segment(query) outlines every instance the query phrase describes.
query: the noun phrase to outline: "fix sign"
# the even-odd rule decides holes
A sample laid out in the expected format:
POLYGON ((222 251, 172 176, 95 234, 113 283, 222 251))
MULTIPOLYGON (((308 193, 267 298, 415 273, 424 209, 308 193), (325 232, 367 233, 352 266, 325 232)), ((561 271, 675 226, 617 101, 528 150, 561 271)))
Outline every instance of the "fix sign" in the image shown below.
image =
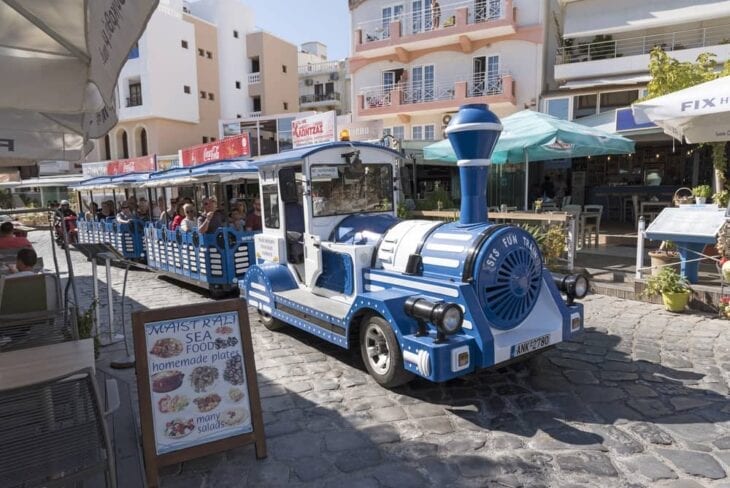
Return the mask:
POLYGON ((247 132, 242 134, 229 137, 211 143, 203 144, 180 150, 180 156, 181 166, 186 167, 194 166, 209 162, 242 157, 250 156, 250 149, 249 138, 247 132))
POLYGON ((292 123, 292 136, 294 148, 335 141, 335 118, 336 116, 334 111, 314 115, 305 118, 295 119, 292 123))

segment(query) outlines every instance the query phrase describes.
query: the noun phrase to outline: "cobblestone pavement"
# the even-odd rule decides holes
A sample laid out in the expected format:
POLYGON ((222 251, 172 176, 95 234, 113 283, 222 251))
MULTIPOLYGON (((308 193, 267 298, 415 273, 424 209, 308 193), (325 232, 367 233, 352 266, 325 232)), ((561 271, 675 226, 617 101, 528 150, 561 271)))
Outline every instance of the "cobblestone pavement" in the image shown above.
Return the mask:
MULTIPOLYGON (((727 397, 730 366, 730 324, 707 316, 670 314, 658 306, 600 296, 586 298, 586 332, 575 342, 564 343, 526 362, 496 371, 485 371, 439 385, 420 380, 390 392, 376 385, 351 354, 291 328, 277 334, 268 331, 251 315, 253 337, 269 454, 268 459, 256 461, 252 445, 165 469, 161 480, 164 487, 314 486, 337 487, 481 486, 730 487, 730 404, 727 397)), ((206 301, 203 295, 157 279, 150 273, 133 271, 130 278, 129 294, 134 307, 153 307, 206 301)), ((75 256, 85 295, 90 289, 90 266, 75 256)), ((116 347, 103 355, 102 364, 120 350, 116 347)), ((114 278, 118 285, 122 273, 115 269, 114 278)))

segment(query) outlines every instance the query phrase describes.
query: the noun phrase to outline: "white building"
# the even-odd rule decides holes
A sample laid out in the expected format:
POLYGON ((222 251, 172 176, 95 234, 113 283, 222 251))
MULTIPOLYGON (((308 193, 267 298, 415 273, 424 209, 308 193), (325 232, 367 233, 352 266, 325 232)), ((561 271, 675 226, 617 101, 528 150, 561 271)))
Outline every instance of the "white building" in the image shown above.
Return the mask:
POLYGON ((334 111, 339 115, 347 114, 351 112, 350 95, 350 78, 348 73, 346 60, 328 60, 326 46, 320 42, 309 42, 302 44, 298 55, 299 89, 300 98, 299 102, 300 110, 313 110, 319 112, 334 111))
POLYGON ((390 0, 350 0, 353 46, 350 62, 354 99, 353 114, 357 120, 383 119, 385 129, 399 139, 441 139, 444 126, 460 105, 467 103, 487 103, 500 117, 535 106, 542 90, 543 56, 547 3, 543 0, 441 0, 439 16, 433 11, 429 0, 411 0, 394 3, 390 0))

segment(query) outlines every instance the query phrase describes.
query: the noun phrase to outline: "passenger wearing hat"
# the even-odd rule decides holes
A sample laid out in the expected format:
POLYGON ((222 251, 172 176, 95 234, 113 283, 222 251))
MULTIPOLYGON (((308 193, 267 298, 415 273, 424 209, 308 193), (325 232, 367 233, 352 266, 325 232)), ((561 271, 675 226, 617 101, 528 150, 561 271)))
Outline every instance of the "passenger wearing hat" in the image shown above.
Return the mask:
POLYGON ((32 248, 32 243, 25 237, 14 236, 14 227, 11 221, 5 221, 0 226, 0 249, 11 249, 32 248))
POLYGON ((198 228, 199 232, 207 234, 213 234, 221 227, 225 225, 225 217, 221 211, 217 208, 217 198, 214 196, 207 196, 202 199, 203 209, 198 219, 198 228))
POLYGON ((124 224, 128 223, 132 220, 133 216, 130 207, 129 203, 125 201, 121 203, 121 207, 116 217, 117 222, 124 224))

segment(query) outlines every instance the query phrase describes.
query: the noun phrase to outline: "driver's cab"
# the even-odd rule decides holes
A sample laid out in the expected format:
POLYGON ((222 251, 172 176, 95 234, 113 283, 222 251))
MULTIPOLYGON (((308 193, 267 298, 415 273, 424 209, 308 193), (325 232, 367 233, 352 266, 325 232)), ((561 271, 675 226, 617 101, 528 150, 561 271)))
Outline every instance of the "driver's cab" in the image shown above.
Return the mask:
POLYGON ((393 151, 376 145, 360 143, 334 143, 282 153, 255 162, 259 169, 263 232, 254 238, 258 263, 277 263, 287 267, 300 289, 306 289, 314 294, 351 304, 358 293, 363 292, 362 269, 369 267, 380 236, 378 230, 395 223, 398 200, 397 180, 399 155, 393 151))

